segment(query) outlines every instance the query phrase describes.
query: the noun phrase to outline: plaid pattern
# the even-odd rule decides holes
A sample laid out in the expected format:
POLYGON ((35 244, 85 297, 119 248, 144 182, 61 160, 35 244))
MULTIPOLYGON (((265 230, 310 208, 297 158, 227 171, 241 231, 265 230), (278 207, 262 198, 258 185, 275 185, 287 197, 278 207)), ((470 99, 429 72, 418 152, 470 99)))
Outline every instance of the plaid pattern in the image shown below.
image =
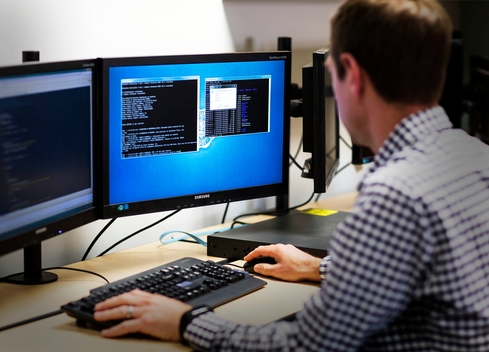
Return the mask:
POLYGON ((453 129, 442 108, 436 107, 408 116, 393 131, 377 155, 374 164, 359 186, 360 193, 352 213, 337 228, 329 257, 325 258, 320 268, 322 275, 327 274, 319 292, 308 300, 294 322, 276 322, 260 327, 230 323, 212 313, 197 317, 187 328, 185 336, 196 350, 248 351, 489 351, 489 147, 470 137, 460 130, 453 129))

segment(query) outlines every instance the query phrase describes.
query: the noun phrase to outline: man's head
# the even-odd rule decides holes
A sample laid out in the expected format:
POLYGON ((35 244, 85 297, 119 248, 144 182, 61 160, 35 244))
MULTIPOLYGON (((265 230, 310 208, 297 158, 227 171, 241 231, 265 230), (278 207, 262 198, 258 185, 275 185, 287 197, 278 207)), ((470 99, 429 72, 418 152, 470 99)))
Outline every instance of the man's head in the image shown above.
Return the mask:
POLYGON ((438 101, 442 91, 449 54, 450 41, 452 29, 450 19, 437 0, 346 0, 331 20, 331 52, 338 79, 342 79, 345 71, 340 58, 343 53, 350 53, 369 77, 376 91, 387 103, 412 104, 432 104, 438 101))

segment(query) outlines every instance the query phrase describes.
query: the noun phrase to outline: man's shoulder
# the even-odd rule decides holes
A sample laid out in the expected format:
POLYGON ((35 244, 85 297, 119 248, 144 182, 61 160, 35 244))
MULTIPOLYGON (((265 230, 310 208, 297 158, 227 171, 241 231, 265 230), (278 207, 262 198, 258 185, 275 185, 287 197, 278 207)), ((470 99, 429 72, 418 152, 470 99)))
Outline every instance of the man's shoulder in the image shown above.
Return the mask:
POLYGON ((413 166, 417 163, 420 168, 424 163, 420 162, 412 163, 414 162, 401 156, 389 161, 384 165, 378 168, 373 172, 366 175, 362 182, 362 187, 359 193, 382 193, 395 191, 402 193, 413 194, 412 189, 417 182, 415 178, 419 177, 419 173, 414 170, 418 168, 413 166))
POLYGON ((366 192, 393 191, 412 199, 420 199, 431 193, 437 192, 451 184, 458 184, 468 177, 477 173, 483 173, 489 175, 489 146, 459 130, 452 129, 440 133, 436 133, 425 137, 393 154, 385 164, 366 176, 362 183, 362 191, 366 192))

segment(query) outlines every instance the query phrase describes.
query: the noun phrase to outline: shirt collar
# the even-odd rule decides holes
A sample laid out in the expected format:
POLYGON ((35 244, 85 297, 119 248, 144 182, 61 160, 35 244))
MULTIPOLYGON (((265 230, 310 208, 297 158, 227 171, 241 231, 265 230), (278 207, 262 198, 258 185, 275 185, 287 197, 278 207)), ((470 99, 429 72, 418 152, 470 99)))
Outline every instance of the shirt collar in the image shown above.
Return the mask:
POLYGON ((424 110, 419 111, 408 116, 401 120, 395 127, 379 150, 374 160, 374 163, 359 185, 358 189, 360 190, 366 177, 370 174, 374 172, 379 168, 387 164, 394 154, 400 151, 406 147, 413 144, 423 136, 436 132, 451 128, 453 127, 446 114, 443 108, 439 106, 435 106, 424 110))

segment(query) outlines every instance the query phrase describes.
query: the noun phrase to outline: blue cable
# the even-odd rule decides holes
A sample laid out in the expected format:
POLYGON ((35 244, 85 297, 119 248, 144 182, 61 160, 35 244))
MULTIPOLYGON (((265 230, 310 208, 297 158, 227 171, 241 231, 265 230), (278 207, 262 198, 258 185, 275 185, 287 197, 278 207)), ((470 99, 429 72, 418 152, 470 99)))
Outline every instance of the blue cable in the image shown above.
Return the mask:
POLYGON ((163 233, 159 238, 160 243, 166 244, 178 241, 183 239, 189 237, 205 247, 207 247, 207 243, 197 236, 202 236, 226 231, 231 230, 231 227, 227 227, 219 230, 220 231, 213 230, 205 231, 192 234, 188 232, 179 230, 170 230, 163 233), (164 240, 164 237, 174 233, 178 233, 182 235, 176 236, 172 236, 171 238, 164 240))

